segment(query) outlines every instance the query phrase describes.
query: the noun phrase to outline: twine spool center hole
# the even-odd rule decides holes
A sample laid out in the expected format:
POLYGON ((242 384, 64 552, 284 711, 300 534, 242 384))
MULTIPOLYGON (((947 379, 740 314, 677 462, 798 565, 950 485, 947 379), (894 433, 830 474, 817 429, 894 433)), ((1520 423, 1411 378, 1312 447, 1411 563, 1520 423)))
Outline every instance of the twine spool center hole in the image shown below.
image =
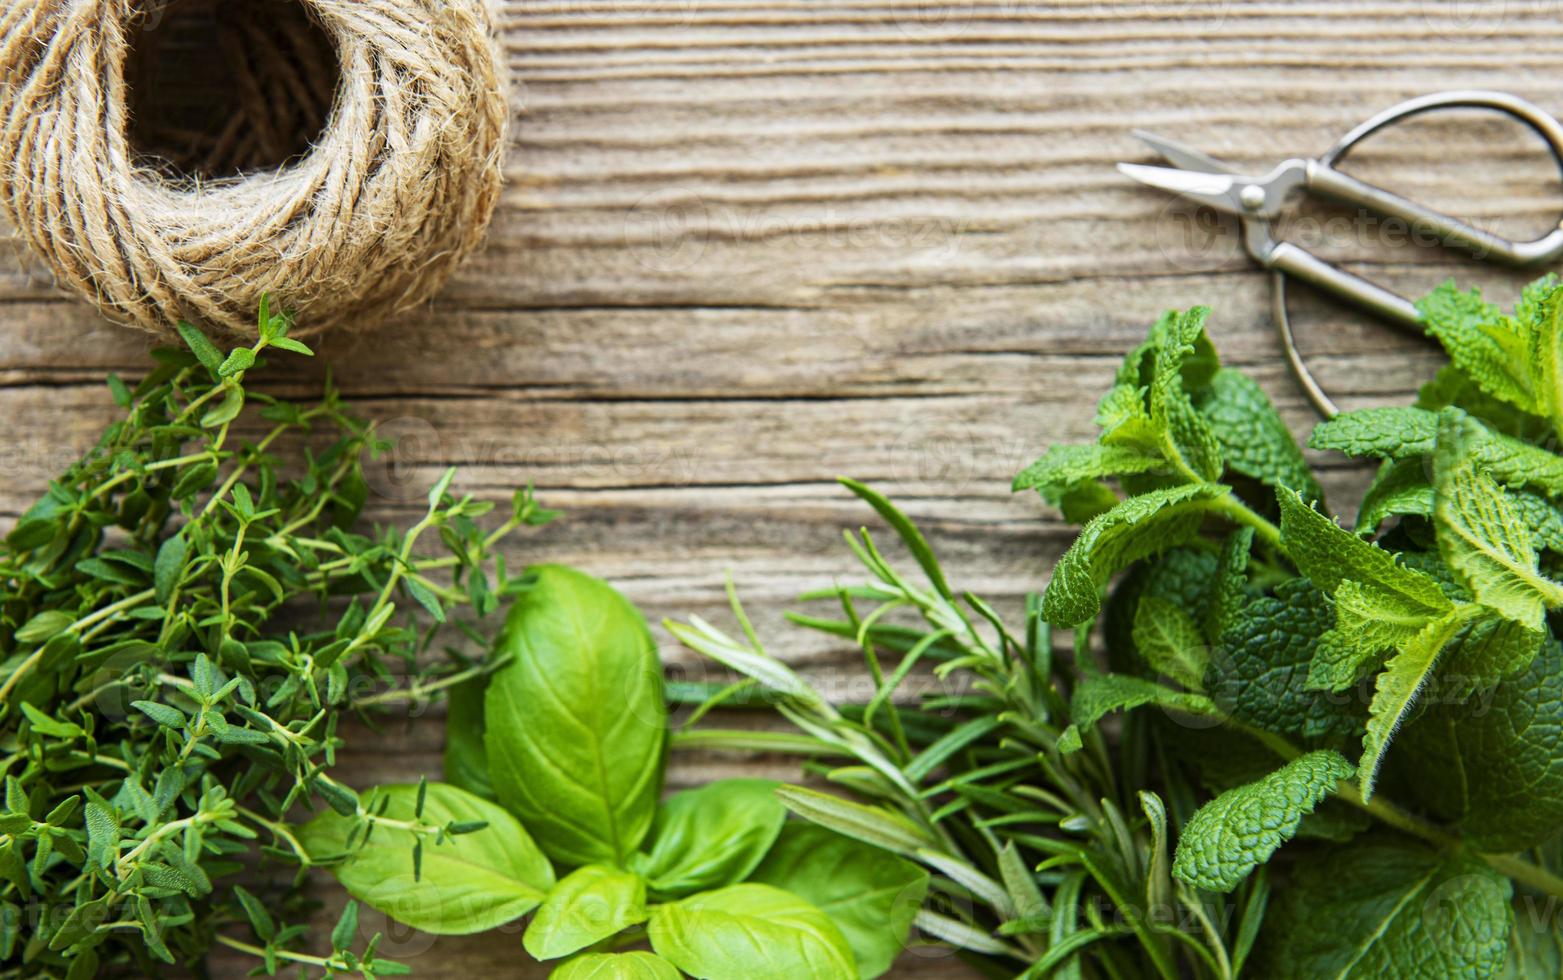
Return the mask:
POLYGON ((138 162, 176 179, 211 180, 282 168, 306 155, 327 124, 338 88, 341 67, 333 42, 299 0, 162 0, 151 3, 134 32, 125 71, 130 115, 128 138, 138 162))

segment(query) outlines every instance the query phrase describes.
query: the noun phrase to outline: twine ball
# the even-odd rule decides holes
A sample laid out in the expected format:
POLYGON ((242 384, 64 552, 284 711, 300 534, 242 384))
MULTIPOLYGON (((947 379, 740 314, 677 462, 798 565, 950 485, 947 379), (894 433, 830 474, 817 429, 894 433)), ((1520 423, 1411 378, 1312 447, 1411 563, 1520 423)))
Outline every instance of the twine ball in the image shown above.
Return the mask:
POLYGON ((0 11, 0 207, 61 284, 93 302, 111 319, 162 335, 182 318, 233 336, 253 336, 262 294, 297 314, 299 336, 333 328, 364 329, 430 299, 457 265, 479 245, 498 199, 508 109, 487 0, 294 0, 317 42, 278 34, 280 0, 207 0, 220 17, 248 9, 257 37, 224 56, 236 77, 212 79, 191 94, 214 95, 213 86, 237 86, 241 109, 226 126, 194 135, 206 163, 238 162, 288 134, 313 96, 326 123, 301 155, 269 170, 244 170, 235 176, 205 177, 140 154, 131 133, 158 121, 134 118, 127 67, 167 7, 147 0, 23 0, 0 11))

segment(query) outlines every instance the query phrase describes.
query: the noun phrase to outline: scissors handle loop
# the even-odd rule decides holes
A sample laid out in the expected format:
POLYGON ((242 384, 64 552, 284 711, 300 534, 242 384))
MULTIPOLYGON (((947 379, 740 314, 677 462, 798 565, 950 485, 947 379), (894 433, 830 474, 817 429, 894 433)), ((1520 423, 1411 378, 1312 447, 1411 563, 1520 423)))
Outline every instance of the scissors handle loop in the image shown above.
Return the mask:
MULTIPOLYGON (((1554 260, 1563 255, 1563 224, 1533 241, 1515 242, 1344 174, 1335 167, 1365 138, 1397 122, 1430 111, 1458 108, 1494 109, 1524 123, 1543 138, 1563 175, 1563 124, 1533 103, 1508 93, 1479 90, 1458 90, 1431 94, 1402 102, 1358 125, 1307 166, 1306 183, 1311 190, 1405 221, 1411 226, 1432 231, 1446 243, 1465 247, 1478 257, 1520 266, 1554 260)), ((1273 314, 1292 373, 1317 411, 1327 419, 1338 413, 1338 408, 1318 384, 1297 349, 1287 311, 1286 276, 1291 275, 1337 295, 1405 327, 1420 327, 1420 315, 1412 303, 1395 293, 1334 266, 1287 242, 1274 247, 1265 264, 1272 270, 1273 314)))

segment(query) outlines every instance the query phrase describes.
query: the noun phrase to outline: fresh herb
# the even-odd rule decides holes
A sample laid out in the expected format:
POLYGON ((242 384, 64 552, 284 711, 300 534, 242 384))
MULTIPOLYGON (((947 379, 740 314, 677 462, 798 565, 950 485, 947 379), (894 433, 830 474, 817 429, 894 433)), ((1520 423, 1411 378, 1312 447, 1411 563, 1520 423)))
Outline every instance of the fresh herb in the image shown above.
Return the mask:
MULTIPOLYGON (((545 519, 528 494, 519 494, 497 530, 478 527, 488 505, 449 494, 450 473, 430 492, 426 514, 411 528, 364 535, 353 530, 368 496, 360 461, 381 447, 370 427, 350 415, 333 387, 313 406, 278 400, 245 383, 272 352, 310 353, 289 335, 290 320, 262 308, 256 344, 225 353, 189 324, 179 327, 188 350, 158 350, 155 367, 134 387, 113 377, 108 387, 125 415, 21 517, 0 550, 0 663, 0 960, 7 975, 161 974, 173 964, 197 968, 213 942, 254 954, 271 973, 286 965, 370 977, 406 971, 359 942, 355 905, 345 913, 324 956, 302 951, 304 927, 282 919, 306 913, 298 885, 311 861, 287 821, 302 808, 326 806, 394 833, 404 832, 379 799, 365 800, 331 773, 344 719, 424 700, 486 669, 435 670, 421 665, 435 635, 404 614, 422 608, 441 622, 491 612, 508 585, 493 549, 510 530, 545 519), (432 537, 442 543, 440 557, 422 556, 432 537)), ((454 816, 429 834, 457 834, 472 828, 454 816)))
MULTIPOLYGON (((1051 631, 1034 596, 1019 629, 1011 629, 985 600, 953 588, 921 531, 886 499, 861 483, 843 481, 887 522, 920 569, 917 578, 898 571, 867 530, 847 540, 872 579, 806 596, 838 606, 840 618, 795 614, 795 623, 855 643, 878 690, 866 704, 835 705, 764 648, 734 594, 731 605, 742 636, 733 636, 700 619, 666 625, 685 645, 741 674, 747 682, 714 688, 694 717, 722 705, 741 705, 751 692, 802 731, 792 742, 768 741, 751 732, 692 727, 680 733, 679 744, 737 749, 778 747, 847 761, 842 765, 810 764, 810 771, 855 794, 855 800, 800 785, 779 791, 788 809, 809 822, 793 833, 831 834, 864 847, 864 874, 894 880, 893 854, 924 868, 932 884, 921 906, 902 900, 896 911, 924 933, 1003 975, 1078 976, 1085 962, 1111 964, 1121 976, 1234 976, 1242 966, 1265 893, 1262 879, 1241 889, 1234 903, 1203 894, 1172 877, 1167 803, 1145 788, 1145 775, 1159 760, 1153 719, 1130 719, 1116 745, 1094 730, 1070 726, 1069 667, 1054 660, 1051 631), (936 690, 919 698, 912 684, 932 675, 936 690)), ((755 878, 766 881, 766 867, 796 852, 796 846, 775 848, 755 878)), ((1181 780, 1168 789, 1177 798, 1191 797, 1195 788, 1181 780)))
POLYGON ((667 709, 656 648, 640 612, 610 587, 573 569, 539 565, 516 581, 492 676, 455 687, 448 721, 447 776, 455 783, 377 788, 354 814, 323 813, 297 832, 313 861, 329 864, 352 895, 404 923, 435 933, 458 934, 488 929, 533 913, 522 939, 525 950, 538 961, 562 960, 554 977, 769 977, 777 980, 880 976, 899 952, 928 885, 928 875, 911 863, 832 833, 790 823, 773 781, 727 779, 659 799, 664 779, 667 709), (619 952, 642 943, 652 951, 619 952))
POLYGON ((1126 496, 1105 495, 1047 586, 1043 610, 1052 623, 1089 635, 1110 576, 1134 565, 1109 602, 1105 634, 1114 673, 1100 674, 1084 659, 1074 702, 1082 731, 1106 711, 1156 705, 1197 713, 1225 732, 1220 757, 1191 732, 1166 729, 1171 774, 1186 766, 1220 794, 1197 811, 1172 814, 1179 838, 1172 873, 1183 883, 1216 893, 1242 886, 1293 837, 1326 838, 1284 848, 1309 855, 1280 885, 1256 951, 1264 977, 1362 976, 1495 977, 1533 946, 1521 907, 1563 897, 1553 841, 1563 823, 1563 739, 1557 681, 1562 665, 1553 614, 1563 603, 1563 583, 1558 582, 1563 461, 1550 446, 1563 429, 1558 346, 1563 335, 1563 291, 1552 276, 1529 286, 1511 316, 1447 283, 1420 304, 1428 330, 1452 358, 1412 407, 1353 411, 1318 426, 1310 445, 1382 460, 1350 531, 1323 511, 1317 484, 1294 466, 1299 454, 1266 400, 1249 398, 1247 445, 1233 445, 1214 353, 1203 334, 1204 311, 1167 315, 1126 363, 1097 414, 1102 436, 1090 447, 1055 447, 1016 482, 1059 504, 1111 478, 1126 496))
POLYGON ((1317 427, 1310 444, 1382 461, 1348 531, 1332 520, 1302 450, 1256 383, 1223 365, 1205 333, 1206 309, 1164 315, 1125 360, 1098 407, 1096 443, 1054 447, 1015 480, 1084 526, 1017 632, 978 597, 953 591, 922 534, 883 497, 848 481, 894 530, 923 573, 921 582, 902 577, 866 533, 849 541, 873 580, 810 597, 838 602, 842 618, 793 617, 860 647, 879 691, 866 705, 833 705, 764 649, 734 599, 740 639, 699 620, 668 626, 685 644, 742 674, 748 683, 717 689, 708 704, 773 703, 802 737, 702 730, 680 733, 683 745, 790 748, 850 758, 848 765, 810 767, 854 798, 791 786, 780 793, 795 814, 934 871, 930 901, 916 918, 922 929, 1000 970, 1028 977, 1555 977, 1563 944, 1550 904, 1563 898, 1563 652, 1555 618, 1563 600, 1563 460, 1552 448, 1563 433, 1563 289, 1550 277, 1529 287, 1511 316, 1446 284, 1421 304, 1429 331, 1452 358, 1411 407, 1352 412, 1317 427), (907 680, 924 667, 958 691, 911 698, 907 680), (1055 664, 1048 629, 1073 630, 1073 656, 1055 664))

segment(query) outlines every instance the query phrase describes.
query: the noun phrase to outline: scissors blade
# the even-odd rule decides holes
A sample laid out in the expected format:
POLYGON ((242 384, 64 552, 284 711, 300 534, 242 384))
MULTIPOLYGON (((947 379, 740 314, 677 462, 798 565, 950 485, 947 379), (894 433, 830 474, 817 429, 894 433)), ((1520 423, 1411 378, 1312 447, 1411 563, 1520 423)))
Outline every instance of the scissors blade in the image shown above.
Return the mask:
POLYGON ((1119 163, 1116 169, 1132 179, 1207 205, 1221 211, 1247 218, 1254 216, 1237 198, 1239 187, 1247 182, 1229 174, 1217 174, 1135 164, 1119 163))
POLYGON ((1132 134, 1146 144, 1165 159, 1181 169, 1216 174, 1235 174, 1231 167, 1200 151, 1179 142, 1143 130, 1135 129, 1132 134))

